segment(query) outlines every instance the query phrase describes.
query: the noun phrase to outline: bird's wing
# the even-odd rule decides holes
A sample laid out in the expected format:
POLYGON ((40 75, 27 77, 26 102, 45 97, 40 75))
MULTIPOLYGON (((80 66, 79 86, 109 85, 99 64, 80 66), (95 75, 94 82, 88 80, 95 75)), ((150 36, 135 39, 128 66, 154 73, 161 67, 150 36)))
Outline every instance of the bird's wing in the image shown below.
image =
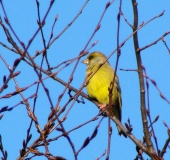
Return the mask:
POLYGON ((121 89, 119 83, 118 77, 116 76, 115 80, 117 91, 118 97, 117 95, 119 107, 118 109, 119 109, 120 122, 121 120, 121 110, 122 104, 121 93, 121 89))

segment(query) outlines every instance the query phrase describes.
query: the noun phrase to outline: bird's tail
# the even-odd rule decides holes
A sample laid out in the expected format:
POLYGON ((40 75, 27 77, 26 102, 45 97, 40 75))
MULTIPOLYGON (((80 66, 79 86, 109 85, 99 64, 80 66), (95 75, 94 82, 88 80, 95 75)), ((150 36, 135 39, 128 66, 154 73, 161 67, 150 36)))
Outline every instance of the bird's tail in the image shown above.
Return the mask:
POLYGON ((121 130, 119 127, 119 125, 118 127, 117 125, 118 133, 121 137, 122 134, 126 139, 127 137, 127 135, 123 132, 121 130))

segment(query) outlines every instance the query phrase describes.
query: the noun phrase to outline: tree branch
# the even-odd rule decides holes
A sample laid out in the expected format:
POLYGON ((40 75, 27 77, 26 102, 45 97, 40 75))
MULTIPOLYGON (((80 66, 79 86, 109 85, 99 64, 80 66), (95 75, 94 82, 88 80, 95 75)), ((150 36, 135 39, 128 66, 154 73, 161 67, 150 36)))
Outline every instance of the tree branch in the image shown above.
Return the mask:
MULTIPOLYGON (((142 65, 141 67, 142 62, 140 54, 140 51, 138 50, 139 46, 138 40, 138 36, 137 31, 133 36, 134 45, 136 56, 137 64, 138 68, 138 72, 140 87, 140 97, 141 111, 143 127, 144 133, 144 137, 148 150, 148 152, 151 158, 154 159, 153 154, 155 155, 155 152, 151 139, 148 129, 148 124, 146 111, 145 102, 145 90, 143 74, 142 65)), ((136 0, 132 0, 133 11, 134 13, 134 17, 133 32, 135 32, 137 30, 138 26, 138 13, 137 4, 136 0)))

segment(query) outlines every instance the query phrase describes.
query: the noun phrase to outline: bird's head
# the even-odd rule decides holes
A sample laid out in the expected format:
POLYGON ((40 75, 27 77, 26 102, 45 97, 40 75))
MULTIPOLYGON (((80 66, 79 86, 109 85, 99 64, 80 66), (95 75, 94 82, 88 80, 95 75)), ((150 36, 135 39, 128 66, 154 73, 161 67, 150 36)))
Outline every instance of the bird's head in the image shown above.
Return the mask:
POLYGON ((94 52, 90 53, 86 59, 81 62, 85 64, 89 67, 90 66, 92 66, 97 64, 101 64, 102 63, 107 59, 105 55, 100 52, 94 52))

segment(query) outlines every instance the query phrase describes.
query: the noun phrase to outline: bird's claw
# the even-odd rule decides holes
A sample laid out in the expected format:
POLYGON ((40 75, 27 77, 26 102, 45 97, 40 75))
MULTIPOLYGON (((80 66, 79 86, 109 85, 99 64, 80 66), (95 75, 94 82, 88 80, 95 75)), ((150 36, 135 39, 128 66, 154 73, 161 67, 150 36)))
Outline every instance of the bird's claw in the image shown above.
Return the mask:
POLYGON ((107 105, 105 104, 98 104, 99 109, 102 111, 106 108, 107 105))

